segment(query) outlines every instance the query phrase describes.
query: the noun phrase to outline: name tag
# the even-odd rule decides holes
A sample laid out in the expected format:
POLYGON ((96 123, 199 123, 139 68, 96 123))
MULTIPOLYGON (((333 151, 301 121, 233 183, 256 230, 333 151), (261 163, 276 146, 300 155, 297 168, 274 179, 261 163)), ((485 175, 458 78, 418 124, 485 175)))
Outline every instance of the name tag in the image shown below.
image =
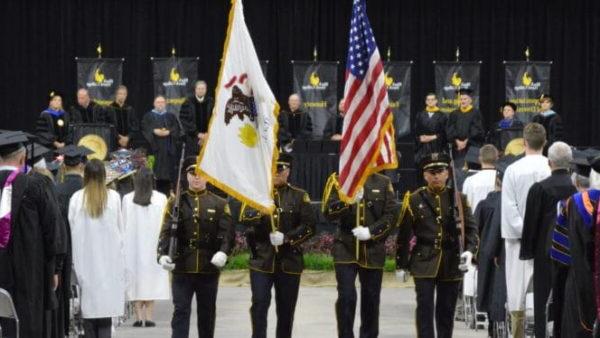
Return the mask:
POLYGON ((211 213, 212 214, 216 213, 216 210, 214 209, 207 209, 207 213, 211 213))
POLYGON ((380 193, 380 190, 378 189, 373 189, 372 192, 375 193, 380 193))

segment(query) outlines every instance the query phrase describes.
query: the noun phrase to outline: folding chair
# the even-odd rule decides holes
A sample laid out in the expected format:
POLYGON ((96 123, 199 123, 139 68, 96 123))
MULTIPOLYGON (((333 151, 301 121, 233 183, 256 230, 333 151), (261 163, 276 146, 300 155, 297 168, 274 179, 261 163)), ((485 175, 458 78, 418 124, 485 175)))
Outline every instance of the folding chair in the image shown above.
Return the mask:
MULTIPOLYGON (((16 329, 16 338, 19 338, 19 321, 15 307, 11 296, 9 292, 4 289, 0 289, 0 318, 9 318, 14 320, 16 329)), ((0 326, 0 337, 2 337, 2 329, 0 326)))

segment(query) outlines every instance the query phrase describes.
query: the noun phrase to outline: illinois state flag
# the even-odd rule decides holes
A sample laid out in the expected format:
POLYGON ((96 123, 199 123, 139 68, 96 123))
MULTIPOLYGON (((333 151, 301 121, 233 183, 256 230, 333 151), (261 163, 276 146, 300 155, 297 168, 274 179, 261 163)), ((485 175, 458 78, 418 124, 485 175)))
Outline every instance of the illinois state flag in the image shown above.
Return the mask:
POLYGON ((216 92, 215 107, 210 122, 207 139, 203 146, 198 159, 197 171, 206 177, 208 181, 235 198, 264 213, 272 213, 274 206, 272 194, 273 178, 277 157, 276 138, 278 126, 277 120, 279 106, 264 76, 252 41, 244 20, 242 0, 233 0, 229 16, 229 22, 216 92))

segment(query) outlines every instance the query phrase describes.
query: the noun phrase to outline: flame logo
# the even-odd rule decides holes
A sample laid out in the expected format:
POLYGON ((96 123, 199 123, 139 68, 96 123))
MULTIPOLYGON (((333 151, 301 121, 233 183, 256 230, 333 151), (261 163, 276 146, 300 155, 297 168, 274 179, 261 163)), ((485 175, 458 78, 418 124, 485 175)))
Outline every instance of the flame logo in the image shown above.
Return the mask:
POLYGON ((175 67, 171 69, 169 77, 171 82, 176 82, 180 79, 180 75, 175 67))
POLYGON ((247 147, 252 148, 256 147, 258 141, 258 137, 256 129, 250 124, 249 123, 245 123, 242 127, 239 128, 239 132, 238 136, 242 144, 246 145, 247 147))
POLYGON ((533 80, 531 76, 527 73, 529 72, 525 72, 522 77, 522 82, 524 86, 529 86, 531 85, 533 80))
POLYGON ((387 88, 388 86, 388 88, 393 84, 394 80, 390 75, 389 77, 389 72, 388 72, 384 74, 384 81, 387 88))
POLYGON ((105 75, 101 72, 100 68, 97 68, 94 73, 94 81, 99 84, 103 82, 105 78, 105 75))
POLYGON ((320 83, 320 79, 316 72, 312 72, 309 79, 310 84, 314 87, 317 87, 320 83))
POLYGON ((456 72, 452 74, 451 83, 454 87, 458 87, 460 86, 462 82, 462 78, 456 72))

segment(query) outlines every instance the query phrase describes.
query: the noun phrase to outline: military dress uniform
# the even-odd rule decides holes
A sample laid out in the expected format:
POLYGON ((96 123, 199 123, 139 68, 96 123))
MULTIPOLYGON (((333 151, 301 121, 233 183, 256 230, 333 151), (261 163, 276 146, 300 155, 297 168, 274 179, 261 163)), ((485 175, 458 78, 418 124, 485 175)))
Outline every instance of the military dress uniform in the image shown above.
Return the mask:
POLYGON ((337 189, 337 177, 334 173, 329 179, 323 195, 323 211, 328 220, 338 224, 334 242, 333 253, 337 283, 338 297, 336 304, 336 313, 338 332, 339 337, 354 337, 353 329, 357 299, 355 283, 358 274, 361 285, 361 318, 360 337, 377 337, 379 326, 379 308, 383 269, 385 261, 385 241, 395 224, 395 216, 398 206, 390 179, 384 175, 373 174, 365 181, 362 199, 358 203, 348 204, 340 200, 337 189), (370 239, 359 241, 352 231, 359 226, 369 228, 370 239))
MULTIPOLYGON (((461 261, 459 249, 460 229, 455 221, 454 198, 454 190, 448 186, 437 192, 428 187, 422 187, 411 194, 407 192, 405 196, 400 214, 396 261, 398 270, 409 270, 414 277, 417 300, 416 321, 418 337, 437 337, 434 333, 434 310, 437 335, 438 338, 452 337, 455 307, 463 274, 459 268, 461 261), (410 253, 409 242, 413 234, 416 238, 416 244, 410 253), (436 303, 434 307, 434 296, 437 292, 436 303)), ((477 228, 465 196, 461 194, 465 223, 465 242, 464 250, 476 255, 478 248, 477 228)), ((449 162, 446 155, 434 153, 427 156, 423 161, 422 166, 424 170, 432 169, 431 165, 448 168, 449 162)))
MULTIPOLYGON (((229 255, 233 249, 235 234, 228 202, 206 190, 198 192, 188 190, 181 193, 177 234, 177 251, 172 261, 175 265, 172 278, 172 292, 174 307, 174 312, 171 324, 173 338, 188 337, 191 311, 191 302, 195 293, 197 302, 198 330, 198 336, 202 338, 214 337, 216 301, 219 277, 219 269, 211 263, 212 256, 219 251, 229 255)), ((171 232, 169 225, 170 214, 174 201, 173 196, 168 200, 159 241, 158 258, 168 255, 171 232)))
POLYGON ((276 337, 280 338, 291 337, 295 308, 299 291, 300 277, 304 267, 302 244, 315 234, 316 215, 310 203, 309 195, 303 190, 287 184, 275 188, 274 195, 276 210, 272 216, 262 214, 244 203, 240 212, 240 221, 247 227, 246 234, 247 241, 251 254, 249 264, 252 295, 252 304, 250 310, 253 330, 252 337, 257 338, 266 337, 268 308, 271 302, 271 289, 275 286, 277 320, 276 337), (271 244, 270 235, 275 229, 284 234, 284 240, 282 245, 276 247, 271 244))

